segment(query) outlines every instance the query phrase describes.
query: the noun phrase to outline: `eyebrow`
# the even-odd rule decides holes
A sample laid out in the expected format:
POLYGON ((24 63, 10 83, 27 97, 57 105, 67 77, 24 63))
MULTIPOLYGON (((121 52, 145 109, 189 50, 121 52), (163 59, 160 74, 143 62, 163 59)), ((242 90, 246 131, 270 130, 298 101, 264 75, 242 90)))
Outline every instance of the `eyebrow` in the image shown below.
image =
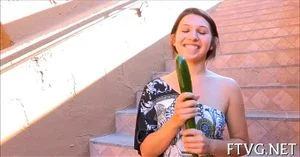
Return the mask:
MULTIPOLYGON (((208 29, 210 28, 204 25, 195 25, 198 27, 206 28, 208 29)), ((194 26, 194 25, 187 24, 183 24, 181 25, 188 26, 194 26)))

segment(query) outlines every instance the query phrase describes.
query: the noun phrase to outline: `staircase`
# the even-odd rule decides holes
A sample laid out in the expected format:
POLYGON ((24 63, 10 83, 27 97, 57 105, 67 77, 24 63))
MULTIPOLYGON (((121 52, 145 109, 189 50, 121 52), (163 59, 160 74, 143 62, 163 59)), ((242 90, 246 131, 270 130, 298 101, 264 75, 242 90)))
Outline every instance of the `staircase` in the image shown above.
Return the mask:
MULTIPOLYGON (((299 37, 300 31, 299 0, 253 0, 249 1, 233 0, 225 0, 211 13, 217 24, 220 36, 220 46, 216 58, 208 63, 208 68, 222 75, 234 78, 240 84, 244 98, 250 142, 255 143, 271 143, 290 142, 297 143, 296 152, 294 153, 299 153, 299 112, 299 37)), ((136 112, 136 108, 132 108, 119 111, 115 113, 116 132, 110 135, 98 137, 90 139, 90 156, 138 156, 137 152, 133 149, 133 139, 135 126, 136 112)), ((165 60, 165 72, 155 72, 153 78, 166 74, 174 69, 174 59, 170 57, 165 60)), ((136 93, 136 104, 141 94, 141 89, 136 93)), ((228 138, 228 133, 225 131, 225 137, 228 138)))

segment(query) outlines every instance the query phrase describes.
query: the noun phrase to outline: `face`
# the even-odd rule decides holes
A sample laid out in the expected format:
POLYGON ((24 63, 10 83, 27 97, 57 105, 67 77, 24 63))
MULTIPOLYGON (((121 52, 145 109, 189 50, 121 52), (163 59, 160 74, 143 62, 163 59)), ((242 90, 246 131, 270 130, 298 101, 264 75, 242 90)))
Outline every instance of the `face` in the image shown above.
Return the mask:
POLYGON ((205 61, 206 59, 206 55, 208 51, 210 48, 210 44, 212 39, 212 35, 210 31, 210 26, 208 22, 202 17, 198 15, 193 14, 189 14, 182 18, 182 19, 179 24, 173 40, 173 45, 176 49, 179 55, 180 55, 184 56, 187 60, 194 61, 205 61))

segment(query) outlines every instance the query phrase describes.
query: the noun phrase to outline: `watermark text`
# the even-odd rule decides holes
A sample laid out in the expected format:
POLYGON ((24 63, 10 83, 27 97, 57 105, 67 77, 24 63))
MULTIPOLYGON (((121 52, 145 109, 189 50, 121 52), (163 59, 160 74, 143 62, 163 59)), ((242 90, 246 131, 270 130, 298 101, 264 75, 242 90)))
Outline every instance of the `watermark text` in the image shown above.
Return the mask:
POLYGON ((254 153, 258 155, 294 155, 295 151, 295 146, 298 144, 294 143, 266 143, 268 144, 260 143, 255 143, 257 144, 252 143, 246 144, 248 143, 228 143, 227 146, 227 155, 231 155, 232 151, 235 150, 237 154, 237 155, 241 155, 241 150, 243 149, 245 150, 247 155, 249 155, 252 153, 254 153))

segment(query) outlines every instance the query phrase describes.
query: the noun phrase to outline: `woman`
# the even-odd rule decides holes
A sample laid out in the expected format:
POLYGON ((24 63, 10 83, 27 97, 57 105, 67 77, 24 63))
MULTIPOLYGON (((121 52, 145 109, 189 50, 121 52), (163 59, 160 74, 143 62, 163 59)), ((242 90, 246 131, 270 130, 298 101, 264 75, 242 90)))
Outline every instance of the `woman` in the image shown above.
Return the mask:
MULTIPOLYGON (((189 67, 193 89, 193 93, 186 92, 180 94, 176 70, 167 75, 153 80, 146 85, 142 94, 138 109, 135 137, 135 147, 142 156, 191 156, 190 153, 202 156, 212 155, 217 156, 228 156, 227 143, 248 143, 248 135, 242 96, 240 89, 236 82, 232 79, 217 74, 211 71, 206 68, 206 61, 214 57, 218 43, 218 34, 216 26, 214 22, 208 14, 196 8, 188 8, 181 13, 177 19, 172 29, 170 37, 170 43, 175 53, 184 57, 189 67), (184 123, 189 119, 195 117, 197 129, 184 129, 184 123), (223 130, 227 122, 230 140, 223 140, 223 130)), ((230 151, 230 155, 241 155, 245 154, 245 149, 240 149, 238 153, 236 148, 230 151)))

